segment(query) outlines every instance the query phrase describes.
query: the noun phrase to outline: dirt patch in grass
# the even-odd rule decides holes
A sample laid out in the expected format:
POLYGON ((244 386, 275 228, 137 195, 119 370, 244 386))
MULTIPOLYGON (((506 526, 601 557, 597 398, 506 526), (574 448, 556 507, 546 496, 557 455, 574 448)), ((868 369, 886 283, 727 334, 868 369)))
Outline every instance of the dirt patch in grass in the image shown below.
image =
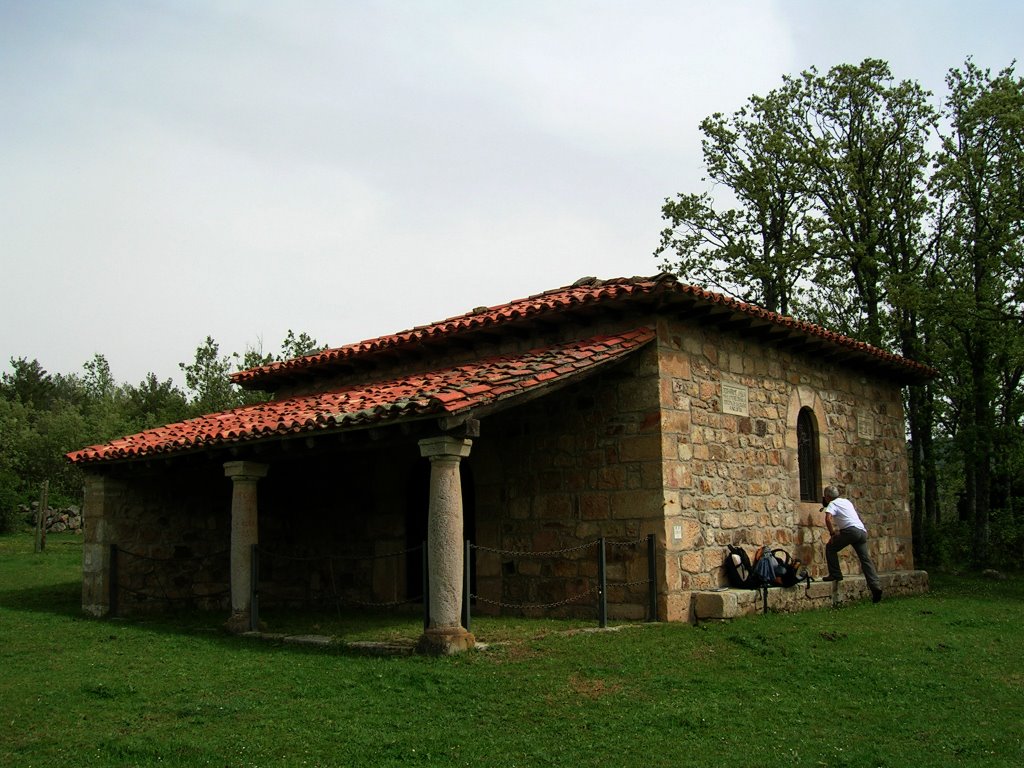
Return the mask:
POLYGON ((618 693, 622 688, 621 684, 617 683, 609 683, 602 679, 592 679, 576 674, 570 678, 569 683, 570 689, 576 694, 592 700, 596 700, 608 695, 618 693))

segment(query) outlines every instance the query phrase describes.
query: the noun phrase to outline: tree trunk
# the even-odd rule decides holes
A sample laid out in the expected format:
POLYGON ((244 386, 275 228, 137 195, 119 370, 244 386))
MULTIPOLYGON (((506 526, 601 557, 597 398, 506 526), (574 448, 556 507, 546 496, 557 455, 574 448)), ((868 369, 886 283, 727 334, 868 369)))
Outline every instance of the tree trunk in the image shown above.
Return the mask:
POLYGON ((921 397, 920 388, 911 386, 908 393, 907 415, 911 444, 912 511, 912 550, 915 563, 922 563, 925 559, 926 544, 925 527, 923 440, 921 417, 921 397))

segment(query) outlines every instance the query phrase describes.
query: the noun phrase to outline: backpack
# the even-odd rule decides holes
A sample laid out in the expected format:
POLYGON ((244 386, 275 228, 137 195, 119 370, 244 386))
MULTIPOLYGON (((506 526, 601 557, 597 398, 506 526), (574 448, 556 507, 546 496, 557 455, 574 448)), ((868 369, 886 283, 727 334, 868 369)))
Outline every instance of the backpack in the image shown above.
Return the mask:
POLYGON ((770 552, 775 561, 776 584, 785 587, 791 587, 801 582, 806 582, 808 587, 811 580, 804 564, 799 559, 791 557, 789 553, 781 549, 775 549, 770 552))
POLYGON ((769 547, 761 546, 756 550, 753 568, 756 580, 756 586, 763 587, 781 585, 783 576, 785 572, 785 566, 780 564, 769 547))
POLYGON ((741 547, 735 546, 730 544, 723 564, 730 587, 746 589, 757 589, 759 584, 746 551, 741 547))

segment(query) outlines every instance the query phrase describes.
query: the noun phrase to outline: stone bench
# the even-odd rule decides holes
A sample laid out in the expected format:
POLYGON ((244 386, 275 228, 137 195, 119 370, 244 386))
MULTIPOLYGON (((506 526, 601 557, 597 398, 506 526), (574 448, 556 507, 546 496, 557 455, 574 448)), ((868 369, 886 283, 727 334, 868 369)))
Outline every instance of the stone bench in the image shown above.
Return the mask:
MULTIPOLYGON (((870 599, 870 593, 863 575, 849 575, 839 582, 812 581, 809 587, 802 583, 789 588, 777 587, 768 588, 768 611, 781 612, 793 612, 835 606, 863 599, 870 599)), ((721 588, 716 590, 696 591, 691 592, 691 620, 695 622, 710 620, 725 620, 764 611, 763 592, 759 590, 721 588)), ((928 591, 928 574, 924 571, 915 570, 881 573, 880 577, 885 599, 900 595, 919 594, 928 591)))

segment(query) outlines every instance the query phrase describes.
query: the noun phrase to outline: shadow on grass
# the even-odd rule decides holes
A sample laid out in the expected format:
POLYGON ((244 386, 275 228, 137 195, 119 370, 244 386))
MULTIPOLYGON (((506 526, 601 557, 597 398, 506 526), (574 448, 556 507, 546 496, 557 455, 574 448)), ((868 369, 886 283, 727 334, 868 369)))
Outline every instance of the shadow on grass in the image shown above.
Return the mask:
POLYGON ((68 581, 18 589, 0 590, 0 607, 10 609, 46 613, 59 616, 78 618, 82 616, 81 604, 82 586, 81 581, 68 581))
POLYGON ((72 581, 36 587, 0 590, 0 609, 45 615, 63 621, 83 622, 95 626, 100 634, 128 632, 152 633, 164 636, 186 637, 190 640, 234 650, 244 649, 270 653, 359 653, 364 652, 347 644, 354 640, 392 642, 399 638, 407 638, 410 645, 418 637, 409 621, 367 616, 359 617, 351 623, 356 629, 350 633, 338 632, 339 626, 334 624, 325 632, 313 616, 305 617, 299 615, 292 618, 287 627, 270 627, 268 631, 285 635, 329 634, 337 640, 329 645, 307 645, 287 642, 277 635, 268 639, 230 634, 223 625, 228 613, 219 611, 172 610, 165 613, 122 617, 92 617, 83 612, 81 606, 81 583, 72 581))
MULTIPOLYGON (((173 609, 160 613, 94 618, 81 610, 81 581, 67 581, 34 587, 0 590, 0 609, 48 614, 59 619, 92 623, 103 630, 132 631, 187 638, 227 649, 243 649, 268 653, 323 653, 361 656, 401 654, 411 649, 423 631, 422 613, 417 612, 375 612, 364 610, 319 610, 277 609, 264 611, 261 616, 261 637, 232 635, 223 628, 228 611, 207 611, 195 609, 173 609), (298 636, 318 636, 332 641, 300 643, 292 639, 298 636)), ((480 640, 487 643, 502 643, 533 640, 550 634, 596 627, 596 622, 583 620, 474 617, 474 628, 480 640)))

